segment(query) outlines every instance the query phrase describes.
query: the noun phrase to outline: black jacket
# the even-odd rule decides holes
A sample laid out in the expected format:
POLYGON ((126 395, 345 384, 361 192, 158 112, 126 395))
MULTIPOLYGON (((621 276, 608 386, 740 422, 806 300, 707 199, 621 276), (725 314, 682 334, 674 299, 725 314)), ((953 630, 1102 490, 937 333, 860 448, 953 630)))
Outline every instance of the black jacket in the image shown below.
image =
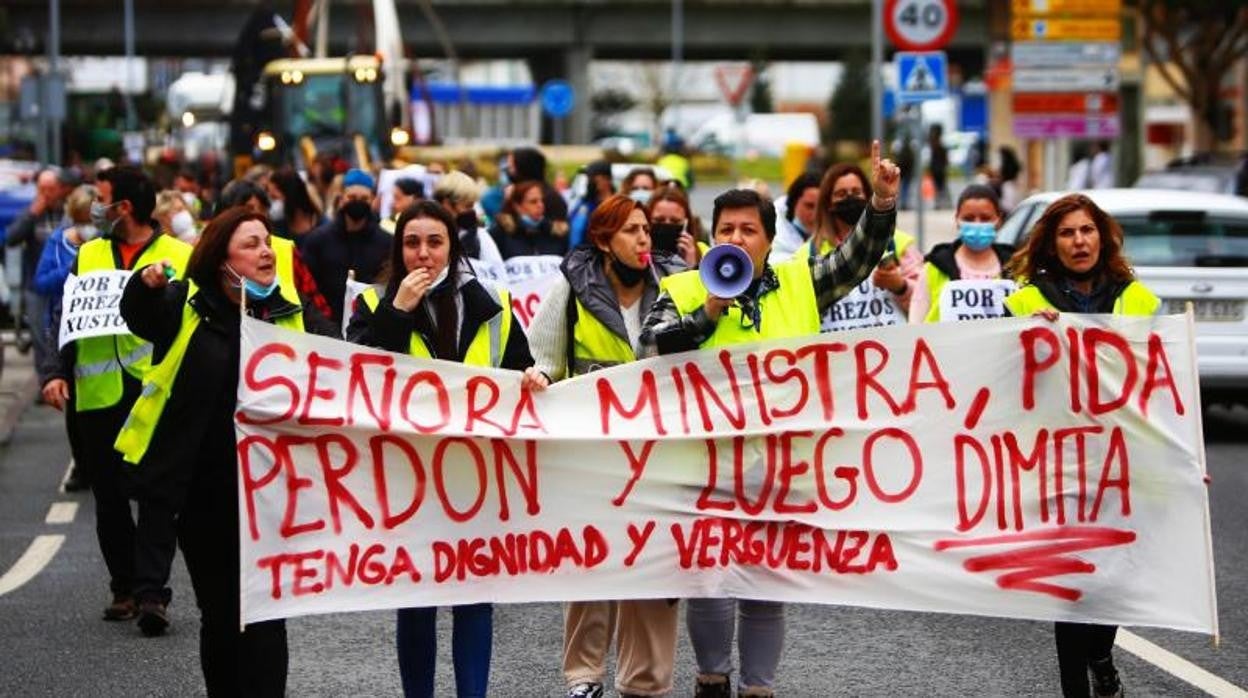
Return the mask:
MULTIPOLYGON (((955 253, 963 244, 960 239, 949 243, 942 243, 933 247, 924 260, 930 263, 946 275, 949 280, 960 280, 960 270, 956 261, 955 253)), ((1006 267, 1015 250, 1014 246, 998 243, 994 243, 991 248, 998 258, 1004 277, 1006 267)))
POLYGON ((356 281, 373 283, 389 259, 393 237, 380 228, 376 217, 372 217, 361 231, 352 234, 346 231, 343 214, 339 213, 334 219, 307 234, 299 252, 321 292, 333 311, 333 320, 340 322, 343 314, 343 302, 348 271, 354 269, 356 281))
MULTIPOLYGON (((135 469, 137 484, 150 494, 169 498, 173 506, 179 506, 192 474, 207 468, 212 477, 235 478, 237 466, 235 447, 234 414, 236 410, 240 345, 240 310, 217 288, 201 288, 189 302, 202 320, 191 339, 155 433, 142 463, 135 469)), ((134 334, 154 344, 153 362, 164 358, 181 327, 188 286, 180 280, 160 290, 149 289, 137 273, 128 282, 121 301, 121 314, 134 334)), ((272 321, 300 310, 275 292, 269 299, 248 306, 250 316, 272 321)), ((310 307, 304 313, 305 330, 335 337, 335 327, 310 307)))
MULTIPOLYGON (((431 355, 440 359, 462 362, 472 341, 481 326, 503 310, 488 291, 473 276, 461 277, 458 289, 462 302, 458 345, 454 356, 437 356, 433 338, 438 331, 434 324, 427 295, 413 312, 405 312, 393 307, 393 295, 388 294, 380 300, 375 313, 362 301, 356 303, 355 312, 347 328, 346 339, 351 342, 404 354, 409 353, 411 333, 418 332, 423 337, 431 355)), ((513 311, 509 308, 504 311, 512 313, 511 328, 501 359, 500 368, 522 370, 534 365, 524 331, 513 311)))
POLYGON ((499 213, 494 224, 488 232, 496 242, 503 260, 518 256, 537 255, 551 255, 564 256, 568 251, 568 225, 566 221, 553 220, 549 217, 543 218, 536 227, 531 227, 507 213, 499 213))

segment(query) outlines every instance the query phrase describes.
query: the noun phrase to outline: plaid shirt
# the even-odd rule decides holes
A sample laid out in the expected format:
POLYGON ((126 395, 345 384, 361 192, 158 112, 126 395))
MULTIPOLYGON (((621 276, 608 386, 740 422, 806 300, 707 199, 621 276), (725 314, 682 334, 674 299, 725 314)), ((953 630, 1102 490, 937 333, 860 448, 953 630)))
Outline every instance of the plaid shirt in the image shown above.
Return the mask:
MULTIPOLYGON (((859 220, 850 236, 831 254, 824 256, 810 256, 809 263, 819 314, 823 315, 835 302, 848 293, 870 274, 878 263, 895 229, 896 210, 877 211, 868 205, 866 214, 859 220)), ((686 316, 681 314, 670 296, 665 292, 656 300, 644 322, 640 339, 640 357, 647 357, 697 349, 713 332, 716 325, 701 306, 686 316)), ((744 294, 738 301, 744 316, 756 317, 758 299, 779 289, 779 279, 768 264, 759 280, 757 294, 744 294)))
POLYGON ((296 248, 293 252, 293 273, 297 292, 302 300, 306 303, 310 303, 327 319, 333 318, 333 312, 323 295, 319 292, 314 279, 296 248))

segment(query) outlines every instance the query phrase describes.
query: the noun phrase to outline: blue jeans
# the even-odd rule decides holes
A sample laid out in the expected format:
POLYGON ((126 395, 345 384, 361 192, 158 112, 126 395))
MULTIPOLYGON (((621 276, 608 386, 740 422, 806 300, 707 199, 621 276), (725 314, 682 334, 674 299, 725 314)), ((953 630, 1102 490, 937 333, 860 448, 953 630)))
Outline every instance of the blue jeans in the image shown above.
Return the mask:
MULTIPOLYGON (((492 646, 492 605, 488 603, 453 606, 452 654, 457 696, 461 698, 485 698, 487 689, 492 646)), ((436 607, 400 609, 397 613, 396 641, 401 679, 405 696, 409 698, 432 698, 435 694, 434 684, 436 661, 436 607)))

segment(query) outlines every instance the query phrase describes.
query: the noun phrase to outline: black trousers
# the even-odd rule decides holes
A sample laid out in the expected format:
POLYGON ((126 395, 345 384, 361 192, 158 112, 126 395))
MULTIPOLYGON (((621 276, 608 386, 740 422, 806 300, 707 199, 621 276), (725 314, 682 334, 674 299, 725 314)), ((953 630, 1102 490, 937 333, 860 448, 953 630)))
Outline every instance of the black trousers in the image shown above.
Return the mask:
POLYGON ((1055 627, 1055 637, 1063 695, 1067 698, 1087 698, 1090 694, 1090 688, 1088 674, 1090 662, 1110 657, 1118 627, 1103 625, 1063 622, 1056 622, 1055 627))
POLYGON ((71 434, 71 443, 78 466, 83 469, 90 483, 96 509, 96 531, 100 549, 110 576, 110 589, 115 594, 128 596, 134 593, 136 571, 135 542, 137 525, 131 511, 130 502, 132 491, 126 465, 112 446, 117 434, 129 410, 127 401, 120 405, 105 409, 74 413, 67 416, 67 425, 71 434))
POLYGON ((190 484, 191 489, 178 523, 178 538, 191 578, 201 616, 200 641, 201 664, 209 696, 283 696, 285 692, 288 658, 285 624, 283 620, 251 624, 240 630, 239 531, 236 470, 222 463, 220 469, 204 467, 202 460, 190 484))

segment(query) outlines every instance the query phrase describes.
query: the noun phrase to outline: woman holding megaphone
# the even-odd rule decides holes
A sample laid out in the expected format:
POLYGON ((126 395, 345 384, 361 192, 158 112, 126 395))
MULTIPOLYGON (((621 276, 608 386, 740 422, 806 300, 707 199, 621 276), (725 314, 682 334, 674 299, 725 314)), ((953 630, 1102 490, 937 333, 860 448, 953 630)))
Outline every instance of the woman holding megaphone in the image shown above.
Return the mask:
MULTIPOLYGON (((562 275, 546 297, 528 332, 535 365, 525 375, 537 387, 545 387, 551 381, 584 374, 635 360, 643 318, 659 294, 660 279, 688 268, 676 255, 652 250, 650 221, 643 204, 627 196, 615 195, 598 204, 588 222, 588 243, 573 250, 561 265, 562 275)), ((621 601, 587 601, 564 604, 563 672, 570 698, 596 698, 602 695, 608 650, 615 635, 618 657, 615 686, 622 695, 662 695, 671 691, 677 627, 677 603, 663 598, 621 601)))
MULTIPOLYGON (((767 260, 775 233, 775 210, 770 201, 752 190, 731 190, 715 199, 712 223, 714 245, 734 245, 746 254, 704 258, 705 277, 695 271, 679 273, 661 280, 662 292, 647 316, 641 334, 643 357, 769 339, 815 335, 820 331, 820 316, 873 272, 894 233, 900 173, 895 163, 881 158, 879 142, 872 143, 873 196, 847 237, 831 254, 811 256, 770 265, 767 260), (750 270, 742 291, 729 285, 747 257, 750 270)), ((770 696, 783 645, 784 614, 781 602, 708 598, 688 600, 687 622, 698 665, 696 697, 731 697, 732 641, 738 613, 740 617, 740 692, 745 695, 770 696)))

